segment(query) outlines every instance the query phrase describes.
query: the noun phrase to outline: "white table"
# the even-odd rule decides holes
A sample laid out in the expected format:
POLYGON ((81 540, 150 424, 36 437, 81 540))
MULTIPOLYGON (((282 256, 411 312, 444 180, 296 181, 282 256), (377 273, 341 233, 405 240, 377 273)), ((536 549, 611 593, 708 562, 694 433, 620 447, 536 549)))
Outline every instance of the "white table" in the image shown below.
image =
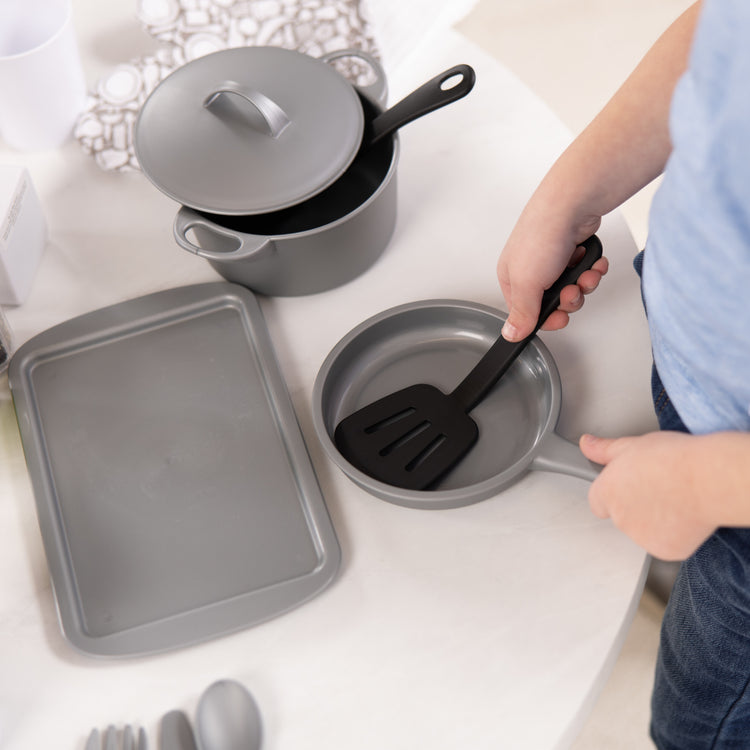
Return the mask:
MULTIPOLYGON (((584 480, 539 472, 530 474, 498 496, 469 507, 447 511, 408 510, 381 501, 354 486, 323 454, 312 428, 310 394, 316 372, 331 347, 360 320, 394 305, 424 298, 458 298, 504 307, 494 273, 497 256, 526 198, 569 137, 562 125, 517 79, 457 33, 444 31, 430 36, 390 77, 392 100, 456 61, 476 67, 478 83, 468 98, 402 130, 399 218, 392 244, 371 271, 342 288, 311 297, 262 299, 263 310, 344 554, 338 579, 313 601, 267 623, 187 649, 138 659, 96 660, 74 652, 61 635, 7 382, 0 383, 0 746, 8 750, 81 749, 90 727, 133 722, 146 726, 155 748, 158 719, 171 708, 193 711, 202 689, 221 676, 239 679, 255 694, 264 716, 266 750, 550 749, 567 747, 580 728, 617 655, 642 589, 647 556, 611 526, 589 514, 584 480)), ((28 301, 7 313, 18 343, 74 315, 156 290, 219 278, 205 262, 178 249, 170 235, 176 206, 140 175, 104 173, 71 142, 56 152, 30 155, 0 149, 0 161, 27 165, 42 199, 52 235, 28 301)), ((559 431, 573 440, 585 430, 620 436, 653 428, 648 389, 649 345, 631 260, 636 249, 621 217, 611 216, 600 233, 613 268, 598 292, 566 332, 543 336, 561 371, 564 399, 559 431)), ((103 14, 82 25, 84 51, 115 37, 103 14)))

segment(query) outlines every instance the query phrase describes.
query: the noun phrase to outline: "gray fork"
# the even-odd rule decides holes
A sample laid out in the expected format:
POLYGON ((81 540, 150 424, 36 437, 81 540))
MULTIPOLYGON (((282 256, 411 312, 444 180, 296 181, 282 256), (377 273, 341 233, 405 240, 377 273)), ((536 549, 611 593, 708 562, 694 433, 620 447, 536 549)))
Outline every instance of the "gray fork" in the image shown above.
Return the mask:
POLYGON ((93 729, 89 736, 85 746, 85 750, 147 750, 148 746, 147 738, 145 730, 141 727, 136 731, 134 727, 130 725, 124 726, 122 730, 118 731, 114 725, 110 725, 102 735, 98 729, 93 729))

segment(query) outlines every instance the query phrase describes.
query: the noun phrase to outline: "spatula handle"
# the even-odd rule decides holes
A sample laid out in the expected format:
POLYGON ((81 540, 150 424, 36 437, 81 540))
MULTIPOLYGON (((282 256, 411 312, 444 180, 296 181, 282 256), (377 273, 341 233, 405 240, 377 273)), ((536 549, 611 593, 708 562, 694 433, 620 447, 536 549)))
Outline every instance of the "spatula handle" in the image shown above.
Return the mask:
POLYGON ((520 342, 509 342, 500 336, 477 364, 451 394, 464 408, 467 413, 480 401, 502 376, 532 339, 551 313, 558 309, 560 293, 564 287, 575 283, 583 272, 591 268, 602 255, 602 244, 595 234, 580 244, 586 249, 584 255, 575 266, 567 267, 551 287, 543 293, 539 318, 533 332, 520 342))
POLYGON ((476 78, 475 71, 469 65, 459 64, 441 73, 419 87, 403 99, 373 119, 369 126, 369 132, 364 135, 364 142, 371 146, 397 129, 426 114, 466 96, 473 88, 476 78), (453 83, 449 88, 442 88, 449 80, 453 83))

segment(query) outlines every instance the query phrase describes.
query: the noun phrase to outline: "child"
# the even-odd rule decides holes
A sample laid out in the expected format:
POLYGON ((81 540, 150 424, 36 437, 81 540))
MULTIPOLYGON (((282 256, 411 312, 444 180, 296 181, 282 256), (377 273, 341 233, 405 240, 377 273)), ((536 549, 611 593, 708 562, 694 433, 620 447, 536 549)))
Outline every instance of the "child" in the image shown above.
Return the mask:
MULTIPOLYGON (((598 229, 602 217, 663 172, 663 180, 652 206, 647 248, 637 259, 654 354, 654 399, 662 431, 637 437, 612 439, 583 435, 579 444, 586 457, 605 466, 588 493, 592 512, 612 522, 655 557, 683 561, 664 617, 652 704, 651 735, 659 750, 717 750, 750 748, 750 527, 750 461, 750 100, 750 2, 746 0, 704 0, 690 7, 661 37, 610 102, 555 163, 525 207, 499 259, 498 276, 510 312, 502 335, 516 341, 532 331, 542 292, 562 271, 575 245, 598 229)), ((608 270, 604 258, 562 293, 560 307, 543 326, 550 331, 563 327, 608 270)))

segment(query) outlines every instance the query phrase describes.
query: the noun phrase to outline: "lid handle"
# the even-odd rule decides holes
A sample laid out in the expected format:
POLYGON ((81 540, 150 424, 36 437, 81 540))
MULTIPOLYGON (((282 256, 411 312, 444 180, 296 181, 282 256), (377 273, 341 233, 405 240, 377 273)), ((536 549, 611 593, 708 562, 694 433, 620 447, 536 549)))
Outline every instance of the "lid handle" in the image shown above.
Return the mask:
POLYGON ((250 103, 260 115, 260 121, 250 123, 254 127, 259 124, 261 130, 275 139, 279 137, 291 122, 284 111, 272 100, 260 92, 230 80, 222 83, 207 96, 202 103, 204 107, 219 114, 216 104, 223 96, 232 95, 237 96, 250 103))

